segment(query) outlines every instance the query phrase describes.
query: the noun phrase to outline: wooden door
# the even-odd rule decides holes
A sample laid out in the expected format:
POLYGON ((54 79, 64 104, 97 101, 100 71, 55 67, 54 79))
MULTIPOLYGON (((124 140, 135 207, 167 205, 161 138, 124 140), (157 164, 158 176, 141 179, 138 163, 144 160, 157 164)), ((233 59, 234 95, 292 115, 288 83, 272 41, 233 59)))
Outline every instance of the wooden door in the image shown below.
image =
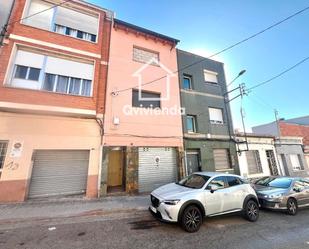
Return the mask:
POLYGON ((110 151, 109 155, 108 172, 108 176, 107 185, 110 187, 116 186, 120 186, 122 185, 123 167, 123 163, 122 150, 116 150, 114 151, 110 151))

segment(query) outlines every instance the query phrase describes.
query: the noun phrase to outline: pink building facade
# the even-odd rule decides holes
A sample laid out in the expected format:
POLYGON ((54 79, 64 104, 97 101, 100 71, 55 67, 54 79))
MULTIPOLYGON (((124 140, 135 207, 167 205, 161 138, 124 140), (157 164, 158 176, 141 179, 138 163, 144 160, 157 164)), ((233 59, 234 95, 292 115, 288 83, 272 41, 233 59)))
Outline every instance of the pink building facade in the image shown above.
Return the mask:
POLYGON ((183 145, 181 115, 179 83, 176 71, 177 65, 176 47, 178 40, 138 27, 115 19, 111 34, 109 67, 107 84, 103 142, 104 146, 101 188, 102 193, 111 192, 148 192, 160 185, 176 180, 183 175, 182 157, 183 145))

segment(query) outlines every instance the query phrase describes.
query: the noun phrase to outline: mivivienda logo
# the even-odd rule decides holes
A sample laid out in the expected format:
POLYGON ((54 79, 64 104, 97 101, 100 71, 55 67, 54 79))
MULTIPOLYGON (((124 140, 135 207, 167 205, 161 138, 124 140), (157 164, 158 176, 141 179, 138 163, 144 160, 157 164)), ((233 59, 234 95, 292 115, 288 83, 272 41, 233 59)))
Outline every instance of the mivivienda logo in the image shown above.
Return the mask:
MULTIPOLYGON (((176 104, 172 105, 169 103, 171 100, 171 78, 177 77, 177 75, 155 58, 152 58, 135 72, 131 76, 138 78, 138 90, 137 88, 138 96, 133 96, 132 99, 138 97, 134 101, 139 104, 134 106, 128 105, 123 106, 123 113, 130 116, 135 115, 185 115, 185 109, 176 104), (155 66, 161 68, 163 73, 162 77, 156 78, 151 81, 144 81, 143 72, 149 67, 155 66), (158 84, 163 84, 164 84, 163 92, 155 93, 155 90, 153 93, 155 94, 149 94, 149 90, 144 92, 143 87, 146 86, 158 84)), ((149 86, 147 89, 151 89, 149 86)))

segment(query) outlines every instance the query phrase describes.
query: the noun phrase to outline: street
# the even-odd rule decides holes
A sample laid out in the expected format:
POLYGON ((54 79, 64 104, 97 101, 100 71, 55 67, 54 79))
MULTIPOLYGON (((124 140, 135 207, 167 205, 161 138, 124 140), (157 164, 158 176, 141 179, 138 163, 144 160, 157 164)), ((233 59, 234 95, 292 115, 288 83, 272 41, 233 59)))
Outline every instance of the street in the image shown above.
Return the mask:
POLYGON ((146 211, 136 211, 102 214, 93 212, 86 215, 66 218, 44 219, 28 219, 17 221, 0 222, 0 249, 20 248, 35 249, 53 248, 62 249, 81 248, 85 249, 106 248, 195 248, 233 248, 237 249, 280 248, 296 249, 309 248, 309 210, 302 210, 294 217, 282 213, 266 211, 261 211, 259 221, 255 223, 248 222, 239 216, 232 215, 221 217, 207 218, 198 233, 190 234, 185 232, 175 224, 165 224, 156 220, 146 211))

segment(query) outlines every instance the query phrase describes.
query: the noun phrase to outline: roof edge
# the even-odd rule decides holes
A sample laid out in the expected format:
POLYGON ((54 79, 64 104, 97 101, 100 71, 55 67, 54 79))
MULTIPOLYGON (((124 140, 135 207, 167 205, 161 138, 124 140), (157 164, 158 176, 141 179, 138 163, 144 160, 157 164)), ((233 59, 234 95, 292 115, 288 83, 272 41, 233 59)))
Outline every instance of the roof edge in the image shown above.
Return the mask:
POLYGON ((144 33, 157 37, 161 39, 169 41, 173 43, 177 44, 181 41, 180 40, 164 35, 139 26, 137 26, 121 20, 119 19, 114 18, 114 23, 120 25, 126 26, 127 27, 141 32, 144 33))

